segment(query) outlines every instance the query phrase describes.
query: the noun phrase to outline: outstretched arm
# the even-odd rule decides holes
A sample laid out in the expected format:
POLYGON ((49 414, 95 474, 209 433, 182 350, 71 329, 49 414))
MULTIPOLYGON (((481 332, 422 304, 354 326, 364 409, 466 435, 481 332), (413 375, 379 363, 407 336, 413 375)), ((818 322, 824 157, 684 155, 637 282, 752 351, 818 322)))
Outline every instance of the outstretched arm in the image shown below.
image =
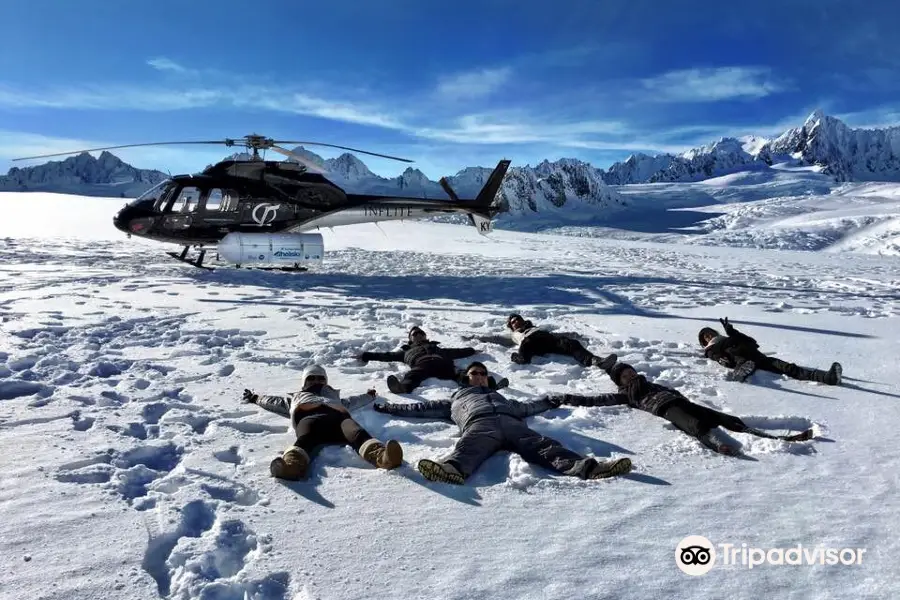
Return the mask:
POLYGON ((510 401, 515 410, 517 415, 521 418, 526 418, 558 407, 560 403, 550 396, 546 396, 534 401, 528 402, 510 401))
POLYGON ((350 413, 369 404, 375 401, 377 395, 376 390, 370 388, 366 393, 348 397, 341 399, 341 403, 350 413))
POLYGON ((557 400, 562 404, 573 406, 579 406, 592 407, 628 404, 628 395, 620 393, 603 393, 605 394, 591 395, 563 394, 551 396, 552 399, 557 400))
POLYGON ((720 320, 724 328, 726 335, 734 340, 738 343, 744 345, 751 345, 755 348, 758 348, 759 346, 755 339, 739 331, 730 324, 727 317, 720 320))
POLYGON ((471 356, 477 353, 476 349, 469 347, 463 348, 444 348, 440 350, 441 354, 452 360, 471 356))
POLYGON ((359 361, 366 362, 370 361, 391 362, 402 361, 404 357, 404 352, 400 351, 395 352, 364 352, 357 357, 359 361))
POLYGON ((290 406, 291 402, 289 398, 284 396, 268 395, 260 395, 256 394, 249 389, 245 389, 242 397, 242 401, 248 403, 253 403, 266 410, 286 417, 290 417, 290 406))
POLYGON ((384 404, 374 403, 373 409, 378 412, 404 417, 438 419, 451 419, 451 402, 447 401, 428 401, 424 402, 407 404, 384 404))

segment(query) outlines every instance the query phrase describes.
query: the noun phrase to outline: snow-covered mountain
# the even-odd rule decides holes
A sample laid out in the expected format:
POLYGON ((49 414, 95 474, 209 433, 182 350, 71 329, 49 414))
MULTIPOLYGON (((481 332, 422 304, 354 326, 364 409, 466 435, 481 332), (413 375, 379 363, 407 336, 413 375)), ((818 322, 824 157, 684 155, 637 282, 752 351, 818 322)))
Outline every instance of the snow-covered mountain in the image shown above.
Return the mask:
POLYGON ((838 119, 816 110, 800 128, 790 129, 761 148, 760 158, 770 164, 778 161, 780 157, 788 156, 802 160, 806 164, 822 167, 822 172, 833 176, 836 181, 900 181, 900 126, 883 129, 852 129, 838 119))
MULTIPOLYGON (((511 166, 495 201, 504 212, 513 217, 553 211, 578 209, 586 206, 592 209, 602 209, 625 206, 625 200, 604 182, 602 172, 588 163, 573 159, 561 159, 554 162, 544 161, 534 167, 528 166, 511 166)), ((390 194, 412 197, 448 199, 439 183, 431 180, 417 169, 410 167, 397 177, 385 178, 372 173, 361 160, 348 152, 334 159, 324 159, 299 145, 294 151, 329 170, 329 178, 349 192, 357 193, 390 194)), ((452 188, 461 198, 474 198, 486 182, 493 167, 468 167, 447 178, 452 188)), ((596 210, 590 210, 586 216, 596 216, 596 210)))
POLYGON ((723 138, 709 145, 690 150, 679 155, 667 154, 652 156, 636 154, 608 168, 603 175, 605 183, 616 185, 643 183, 699 181, 744 170, 765 169, 775 163, 791 162, 799 166, 815 166, 838 182, 851 181, 900 181, 900 126, 883 129, 852 129, 835 117, 825 115, 822 111, 814 111, 801 127, 790 129, 774 139, 751 136, 740 138, 723 138))
POLYGON ((108 151, 103 151, 97 158, 85 152, 61 161, 53 161, 40 165, 22 168, 16 167, 11 168, 6 176, 0 176, 0 191, 36 191, 66 193, 94 196, 114 196, 134 197, 165 179, 167 175, 160 171, 135 168, 108 151))

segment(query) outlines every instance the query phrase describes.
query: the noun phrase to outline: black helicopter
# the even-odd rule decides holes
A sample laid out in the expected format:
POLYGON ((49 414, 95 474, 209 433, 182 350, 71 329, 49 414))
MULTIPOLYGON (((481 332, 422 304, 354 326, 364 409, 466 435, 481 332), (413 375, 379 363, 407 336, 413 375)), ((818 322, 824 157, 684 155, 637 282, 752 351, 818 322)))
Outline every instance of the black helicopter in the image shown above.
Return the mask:
POLYGON ((280 146, 284 144, 326 146, 406 162, 412 160, 336 145, 316 142, 276 140, 255 133, 244 137, 213 141, 157 142, 106 147, 14 159, 25 160, 97 151, 144 146, 180 144, 223 144, 228 147, 244 146, 253 152, 247 160, 226 159, 208 167, 199 174, 180 174, 163 181, 124 206, 113 218, 114 226, 127 234, 184 246, 182 253, 168 252, 171 257, 204 269, 203 262, 207 251, 215 251, 220 258, 237 266, 282 265, 281 270, 307 270, 300 264, 323 260, 324 248, 321 234, 308 232, 319 228, 378 221, 428 218, 447 213, 465 213, 481 235, 492 231, 492 219, 499 211, 493 203, 511 161, 505 159, 500 161, 475 199, 460 199, 444 177, 439 181, 450 201, 365 194, 349 194, 325 177, 323 169, 304 157, 280 146), (269 149, 286 156, 294 161, 271 161, 261 158, 259 152, 269 149), (191 247, 199 251, 196 258, 188 259, 191 247))

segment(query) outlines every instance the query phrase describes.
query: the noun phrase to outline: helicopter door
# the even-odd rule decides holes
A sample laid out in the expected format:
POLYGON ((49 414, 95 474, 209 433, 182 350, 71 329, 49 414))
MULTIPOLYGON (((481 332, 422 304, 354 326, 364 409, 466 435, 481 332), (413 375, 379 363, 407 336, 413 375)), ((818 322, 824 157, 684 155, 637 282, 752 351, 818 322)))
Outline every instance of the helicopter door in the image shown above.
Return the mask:
POLYGON ((165 212, 167 213, 163 220, 162 226, 167 229, 174 230, 182 230, 191 227, 193 220, 192 215, 198 208, 201 195, 201 191, 198 187, 192 186, 185 186, 179 192, 177 196, 165 212))

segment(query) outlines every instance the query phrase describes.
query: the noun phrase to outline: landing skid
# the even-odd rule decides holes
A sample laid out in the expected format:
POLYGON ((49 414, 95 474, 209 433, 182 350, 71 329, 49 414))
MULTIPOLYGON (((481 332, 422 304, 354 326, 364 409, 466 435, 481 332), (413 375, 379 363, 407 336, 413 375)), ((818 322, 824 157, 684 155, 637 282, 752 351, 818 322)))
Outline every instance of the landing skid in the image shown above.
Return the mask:
MULTIPOLYGON (((167 255, 179 261, 193 266, 211 271, 216 269, 202 264, 206 254, 206 250, 201 248, 196 259, 188 259, 187 255, 191 247, 186 245, 181 253, 173 252, 166 252, 167 255)), ((236 268, 270 271, 295 272, 305 272, 309 269, 296 263, 292 266, 276 267, 263 267, 259 266, 243 267, 239 264, 235 265, 236 268)))
POLYGON ((191 260, 186 257, 190 248, 189 246, 185 246, 183 251, 180 254, 175 252, 167 252, 166 254, 177 260, 191 265, 200 268, 212 271, 215 270, 211 267, 205 266, 202 264, 207 250, 202 249, 199 251, 199 255, 195 260, 191 260))

